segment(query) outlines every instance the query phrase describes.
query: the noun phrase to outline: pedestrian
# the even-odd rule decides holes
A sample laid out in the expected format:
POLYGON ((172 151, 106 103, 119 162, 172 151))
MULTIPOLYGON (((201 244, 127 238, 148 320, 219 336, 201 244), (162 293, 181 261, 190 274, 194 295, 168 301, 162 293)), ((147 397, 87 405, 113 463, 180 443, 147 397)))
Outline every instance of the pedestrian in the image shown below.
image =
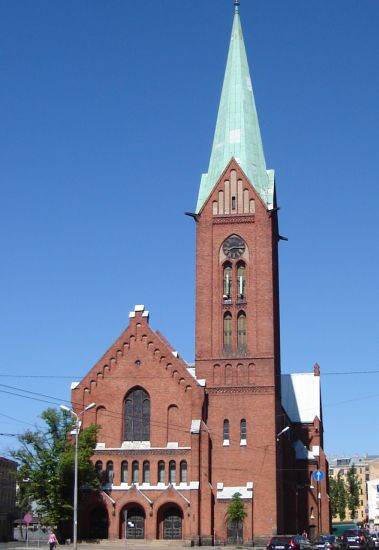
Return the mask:
POLYGON ((307 540, 308 536, 306 530, 304 530, 302 534, 302 538, 305 540, 307 540))
POLYGON ((52 532, 49 537, 48 542, 50 549, 50 550, 54 550, 58 542, 57 538, 54 532, 52 532))

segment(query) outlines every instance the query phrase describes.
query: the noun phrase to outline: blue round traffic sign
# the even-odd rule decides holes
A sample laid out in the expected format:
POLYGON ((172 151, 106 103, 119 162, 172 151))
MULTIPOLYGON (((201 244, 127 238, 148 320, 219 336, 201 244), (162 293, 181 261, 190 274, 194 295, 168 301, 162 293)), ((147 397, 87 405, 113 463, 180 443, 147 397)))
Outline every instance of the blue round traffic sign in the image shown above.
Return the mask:
POLYGON ((317 470, 313 472, 313 476, 316 481, 322 481, 324 478, 324 472, 321 470, 317 470))

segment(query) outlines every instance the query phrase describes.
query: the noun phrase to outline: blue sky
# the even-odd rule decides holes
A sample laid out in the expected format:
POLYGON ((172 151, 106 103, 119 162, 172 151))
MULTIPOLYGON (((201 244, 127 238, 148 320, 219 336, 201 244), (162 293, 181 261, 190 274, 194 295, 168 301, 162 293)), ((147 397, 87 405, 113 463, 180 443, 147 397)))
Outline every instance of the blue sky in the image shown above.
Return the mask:
MULTIPOLYGON (((139 302, 149 308, 152 327, 160 330, 187 361, 193 361, 194 337, 195 225, 184 213, 195 208, 201 173, 207 170, 233 17, 233 0, 58 1, 1 1, 0 6, 0 184, 1 188, 0 345, 0 432, 18 433, 38 422, 38 414, 51 403, 67 403, 70 383, 86 373, 128 324, 128 312, 139 302), (19 388, 36 393, 19 397, 19 388)), ((241 0, 241 17, 268 167, 276 170, 281 233, 290 239, 280 244, 282 372, 311 372, 315 361, 321 365, 326 452, 333 454, 379 453, 377 433, 379 365, 378 313, 378 248, 379 34, 377 30, 379 4, 378 0, 268 0, 260 2, 241 0)), ((0 455, 7 456, 16 439, 0 435, 0 455)))

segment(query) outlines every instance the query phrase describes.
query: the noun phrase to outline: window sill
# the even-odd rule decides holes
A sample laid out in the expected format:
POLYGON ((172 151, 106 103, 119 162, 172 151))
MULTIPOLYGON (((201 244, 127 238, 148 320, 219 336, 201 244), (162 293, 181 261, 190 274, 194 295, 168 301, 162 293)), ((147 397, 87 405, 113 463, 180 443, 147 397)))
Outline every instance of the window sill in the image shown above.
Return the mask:
POLYGON ((241 439, 240 442, 240 446, 247 446, 247 442, 246 439, 241 439))
POLYGON ((223 440, 223 446, 226 447, 230 445, 229 440, 223 440))

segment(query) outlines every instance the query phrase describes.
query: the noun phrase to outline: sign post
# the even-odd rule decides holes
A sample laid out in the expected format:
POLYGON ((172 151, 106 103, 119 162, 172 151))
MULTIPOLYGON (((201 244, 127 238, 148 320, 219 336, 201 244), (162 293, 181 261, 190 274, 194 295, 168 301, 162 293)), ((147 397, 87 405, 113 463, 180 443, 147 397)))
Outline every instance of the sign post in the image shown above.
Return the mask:
POLYGON ((26 545, 28 548, 29 536, 29 525, 32 521, 32 515, 30 514, 25 514, 23 519, 26 524, 26 545))
POLYGON ((313 472, 313 476, 317 483, 317 502, 318 524, 318 536, 320 533, 320 529, 321 509, 321 494, 319 484, 324 478, 324 473, 322 470, 318 469, 317 470, 313 472))

